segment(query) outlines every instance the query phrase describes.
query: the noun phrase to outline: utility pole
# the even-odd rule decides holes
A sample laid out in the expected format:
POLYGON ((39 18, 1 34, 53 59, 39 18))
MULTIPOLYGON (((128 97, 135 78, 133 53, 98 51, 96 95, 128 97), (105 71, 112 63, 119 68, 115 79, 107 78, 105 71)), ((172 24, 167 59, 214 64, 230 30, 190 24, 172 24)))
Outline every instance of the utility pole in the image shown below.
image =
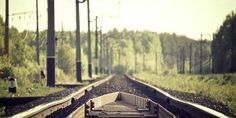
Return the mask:
POLYGON ((106 52, 107 44, 107 40, 106 42, 107 38, 106 40, 106 35, 104 35, 104 48, 103 53, 104 51, 103 56, 103 60, 104 58, 103 63, 103 70, 104 68, 103 73, 106 74, 106 70, 107 58, 106 60, 107 56, 107 50, 106 52))
POLYGON ((64 44, 66 41, 64 32, 63 21, 61 24, 61 44, 64 44))
POLYGON ((112 74, 112 70, 113 62, 113 56, 112 52, 113 54, 112 46, 110 46, 110 74, 112 74))
POLYGON ((6 11, 5 16, 6 14, 5 21, 5 39, 4 37, 5 41, 4 39, 5 46, 4 49, 5 47, 4 54, 8 56, 9 56, 9 0, 6 0, 6 4, 5 2, 6 6, 5 9, 6 7, 5 13, 6 11))
POLYGON ((136 69, 137 65, 137 57, 136 46, 135 48, 136 44, 136 40, 134 39, 133 38, 133 42, 134 56, 134 61, 135 59, 134 66, 134 73, 138 72, 137 71, 137 67, 136 69))
MULTIPOLYGON (((212 69, 211 67, 212 71, 211 69, 212 73, 214 73, 214 67, 215 69, 214 64, 215 62, 214 57, 215 55, 213 53, 214 49, 213 46, 212 44, 211 48, 211 53, 212 65, 212 69)), ((211 45, 212 43, 213 45, 213 40, 215 39, 215 34, 213 32, 213 39, 211 45)))
POLYGON ((194 56, 194 68, 196 74, 197 72, 197 68, 198 70, 197 66, 198 68, 198 56, 197 51, 195 51, 194 56))
POLYGON ((97 76, 98 72, 98 38, 97 25, 97 21, 98 17, 96 15, 96 20, 95 18, 96 22, 95 29, 96 27, 95 36, 95 73, 97 76))
POLYGON ((100 29, 100 74, 103 74, 103 47, 102 34, 102 26, 100 29))
POLYGON ((106 74, 109 74, 109 54, 108 49, 109 51, 109 46, 107 45, 109 45, 108 41, 108 37, 106 35, 106 74))
POLYGON ((38 15, 38 0, 36 0, 36 61, 38 64, 39 65, 40 65, 40 61, 39 52, 39 28, 38 15))
POLYGON ((200 74, 202 74, 202 35, 201 33, 200 46, 200 74))
POLYGON ((191 75, 192 71, 192 44, 191 42, 190 47, 189 60, 189 72, 191 75))
POLYGON ((181 75, 182 71, 182 48, 180 46, 179 55, 179 72, 181 75))
POLYGON ((145 57, 144 46, 143 49, 143 71, 145 71, 145 57))
POLYGON ((121 51, 119 47, 118 52, 118 59, 119 67, 121 65, 120 61, 121 57, 121 51))
POLYGON ((134 64, 135 68, 134 70, 136 74, 137 70, 137 52, 135 50, 135 66, 134 64))
POLYGON ((55 32, 54 11, 54 0, 48 0, 48 30, 47 34, 48 38, 47 47, 47 86, 54 87, 55 85, 55 32))
POLYGON ((155 60, 156 64, 155 62, 155 67, 156 75, 158 73, 157 70, 157 52, 155 52, 155 60))
POLYGON ((77 82, 82 82, 82 76, 81 61, 81 46, 80 31, 80 16, 79 11, 80 13, 79 8, 79 3, 81 3, 77 0, 76 1, 76 70, 77 82))
POLYGON ((176 62, 177 72, 178 74, 180 69, 179 68, 179 54, 177 49, 176 58, 176 62))
POLYGON ((87 36, 88 40, 87 38, 88 44, 88 73, 89 79, 92 79, 92 63, 91 56, 92 58, 91 51, 91 39, 90 24, 90 11, 89 0, 87 0, 87 11, 88 15, 87 13, 88 20, 87 18, 88 22, 88 31, 87 36))
POLYGON ((186 73, 185 72, 185 50, 183 46, 182 51, 182 74, 186 73))

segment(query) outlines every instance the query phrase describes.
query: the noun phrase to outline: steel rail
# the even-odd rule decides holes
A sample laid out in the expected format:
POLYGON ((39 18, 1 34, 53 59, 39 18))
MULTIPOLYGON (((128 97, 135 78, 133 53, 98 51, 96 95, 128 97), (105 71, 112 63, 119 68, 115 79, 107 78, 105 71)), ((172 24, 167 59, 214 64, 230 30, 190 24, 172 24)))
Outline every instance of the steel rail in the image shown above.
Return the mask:
POLYGON ((153 91, 153 94, 157 95, 159 97, 168 103, 169 105, 185 111, 194 117, 198 117, 205 118, 205 117, 209 118, 213 118, 217 117, 222 118, 229 118, 226 115, 217 111, 199 104, 186 101, 182 100, 179 99, 160 89, 152 85, 145 83, 130 76, 125 75, 127 76, 126 77, 130 79, 132 81, 143 86, 148 90, 153 91))
POLYGON ((81 97, 85 94, 85 92, 92 90, 93 88, 98 86, 108 81, 112 78, 112 76, 108 76, 107 78, 101 80, 83 87, 76 92, 69 95, 59 100, 54 101, 49 103, 45 103, 35 107, 23 112, 16 114, 10 117, 15 118, 24 118, 28 117, 35 118, 42 118, 46 116, 51 114, 59 109, 62 109, 72 104, 73 101, 80 98, 81 97))
MULTIPOLYGON (((91 106, 90 106, 91 104, 89 103, 93 102, 95 108, 101 107, 107 104, 117 101, 117 99, 121 99, 119 100, 123 101, 129 105, 133 105, 137 107, 136 109, 141 109, 146 110, 149 112, 149 116, 157 115, 156 116, 156 117, 161 118, 176 118, 176 116, 157 103, 147 98, 144 98, 133 94, 122 92, 113 92, 115 93, 110 93, 94 98, 89 100, 84 104, 81 106, 68 116, 68 118, 85 118, 87 113, 85 113, 88 109, 89 111, 87 112, 91 112, 91 110, 89 110, 91 106), (85 109, 85 105, 89 108, 85 109)), ((117 117, 118 114, 112 117, 117 117)), ((132 113, 134 116, 131 117, 135 117, 135 116, 132 111, 132 113)), ((127 114, 128 110, 127 112, 126 110, 126 116, 127 114)), ((140 115, 139 113, 138 117, 140 115)), ((121 112, 123 111, 118 111, 121 112)), ((143 115, 146 113, 142 114, 143 115)), ((106 114, 105 112, 104 114, 106 114)), ((147 113, 146 115, 148 115, 147 113)))

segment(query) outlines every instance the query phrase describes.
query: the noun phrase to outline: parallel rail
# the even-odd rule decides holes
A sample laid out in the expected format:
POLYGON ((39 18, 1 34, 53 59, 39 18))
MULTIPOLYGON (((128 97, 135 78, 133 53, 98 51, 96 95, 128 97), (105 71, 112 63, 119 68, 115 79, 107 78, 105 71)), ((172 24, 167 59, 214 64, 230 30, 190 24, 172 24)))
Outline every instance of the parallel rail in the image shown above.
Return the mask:
MULTIPOLYGON (((188 113, 193 117, 206 118, 217 118, 215 117, 223 118, 227 118, 229 117, 221 113, 206 107, 195 103, 184 101, 176 98, 158 88, 148 84, 135 79, 129 76, 125 76, 128 78, 133 82, 140 86, 142 86, 147 91, 152 92, 153 95, 156 96, 170 106, 179 109, 179 112, 184 111, 188 113)), ((90 91, 91 90, 95 87, 100 85, 108 81, 113 77, 109 75, 109 77, 89 85, 78 90, 77 92, 70 95, 60 100, 55 101, 50 103, 43 104, 41 105, 21 113, 12 116, 13 118, 24 117, 32 117, 41 118, 51 114, 59 109, 62 109, 70 105, 71 105, 74 100, 78 99, 84 95, 86 91, 90 91)), ((78 108, 70 115, 68 117, 74 118, 75 117, 80 118, 84 118, 85 116, 85 105, 83 105, 78 108)))
POLYGON ((204 106, 194 103, 186 101, 181 100, 175 97, 174 97, 158 88, 146 83, 140 81, 135 79, 129 76, 125 76, 127 77, 134 82, 146 88, 147 91, 152 91, 154 95, 158 96, 158 97, 164 101, 169 105, 173 107, 178 108, 180 110, 182 110, 188 113, 193 117, 202 118, 227 118, 229 117, 219 112, 204 106))
POLYGON ((76 92, 67 96, 68 97, 62 98, 64 99, 57 100, 53 102, 43 104, 35 107, 26 111, 19 113, 10 117, 14 118, 24 118, 28 117, 35 118, 42 118, 47 116, 60 109, 62 109, 72 104, 73 101, 80 98, 81 97, 85 94, 85 92, 92 90, 93 88, 98 86, 108 81, 112 78, 112 76, 108 76, 107 78, 101 80, 89 85, 84 87, 80 89, 76 92))
MULTIPOLYGON (((94 112, 90 109, 90 102, 93 102, 94 104, 94 108, 96 108, 101 107, 105 105, 113 102, 119 99, 125 102, 126 103, 133 105, 140 109, 149 109, 147 110, 151 113, 149 117, 150 117, 155 114, 155 117, 162 118, 176 118, 176 116, 157 103, 149 99, 137 96, 132 94, 121 92, 114 92, 116 93, 112 93, 108 94, 95 98, 88 100, 88 102, 84 105, 80 107, 71 114, 70 114, 69 118, 85 118, 86 114, 85 111, 86 113, 85 105, 87 105, 88 109, 87 108, 88 112, 94 112)), ((143 117, 141 116, 137 115, 136 117, 143 117)), ((112 117, 117 117, 116 115, 112 114, 115 115, 112 117)), ((134 113, 133 116, 135 116, 134 113)), ((127 110, 126 112, 128 112, 127 110)), ((142 116, 144 117, 146 116, 142 116)))
POLYGON ((42 98, 44 96, 37 96, 35 97, 4 97, 0 98, 0 103, 5 106, 13 106, 19 104, 23 104, 34 100, 42 98))

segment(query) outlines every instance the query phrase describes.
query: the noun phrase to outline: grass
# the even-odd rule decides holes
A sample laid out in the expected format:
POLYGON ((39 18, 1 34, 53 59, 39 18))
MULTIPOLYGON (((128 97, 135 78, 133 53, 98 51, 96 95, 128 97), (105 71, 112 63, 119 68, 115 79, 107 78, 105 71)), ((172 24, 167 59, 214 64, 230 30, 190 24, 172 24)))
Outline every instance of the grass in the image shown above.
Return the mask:
MULTIPOLYGON (((18 79, 17 82, 17 93, 15 94, 9 93, 8 90, 8 81, 3 79, 0 79, 0 97, 12 97, 16 96, 20 97, 35 96, 43 96, 47 95, 51 93, 57 92, 62 90, 65 88, 57 87, 47 87, 46 84, 46 80, 42 80, 38 82, 33 82, 34 78, 30 80, 31 79, 24 78, 26 79, 18 79)), ((63 74, 60 74, 63 76, 58 76, 58 78, 56 78, 56 84, 81 84, 77 82, 75 77, 70 77, 63 74)), ((83 80, 89 80, 87 76, 84 75, 82 76, 83 80)), ((90 84, 87 82, 83 82, 84 85, 90 84)), ((96 76, 94 74, 93 78, 94 80, 96 76)), ((101 75, 99 76, 103 76, 105 75, 101 75)))
POLYGON ((149 84, 167 89, 180 91, 183 92, 187 92, 191 93, 200 94, 200 95, 210 97, 228 106, 235 115, 236 111, 236 74, 219 74, 199 75, 170 75, 158 75, 146 73, 138 73, 140 74, 135 74, 134 77, 149 84))
POLYGON ((5 112, 4 111, 5 107, 1 106, 0 107, 0 116, 2 116, 5 112))
POLYGON ((17 92, 14 94, 8 92, 8 81, 4 80, 0 80, 0 86, 1 84, 0 91, 0 97, 20 97, 37 96, 44 96, 49 94, 52 93, 63 90, 64 88, 53 87, 49 87, 45 86, 44 82, 42 82, 36 83, 26 79, 24 80, 20 80, 22 81, 18 80, 17 83, 17 92))

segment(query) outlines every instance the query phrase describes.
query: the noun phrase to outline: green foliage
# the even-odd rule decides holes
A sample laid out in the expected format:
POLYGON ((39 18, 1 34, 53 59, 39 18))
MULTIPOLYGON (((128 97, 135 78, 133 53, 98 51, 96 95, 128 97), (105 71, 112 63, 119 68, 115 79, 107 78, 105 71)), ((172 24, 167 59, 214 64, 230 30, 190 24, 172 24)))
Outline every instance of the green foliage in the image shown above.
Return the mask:
POLYGON ((56 70, 55 76, 56 74, 56 84, 69 84, 76 83, 77 82, 75 78, 76 74, 75 76, 76 73, 75 72, 68 74, 67 74, 61 69, 57 67, 56 67, 55 71, 56 70))
POLYGON ((114 72, 117 74, 121 75, 126 73, 127 69, 126 67, 121 65, 118 65, 114 67, 114 72))
POLYGON ((11 68, 9 67, 5 67, 1 69, 1 73, 0 78, 6 78, 10 76, 13 76, 13 73, 11 68))
POLYGON ((0 69, 0 86, 1 84, 0 91, 0 97, 21 96, 35 96, 46 95, 53 92, 63 90, 60 88, 53 88, 45 87, 45 81, 38 80, 38 82, 35 82, 36 75, 40 73, 40 69, 39 65, 35 62, 35 54, 36 56, 35 49, 35 33, 31 31, 27 31, 19 32, 16 28, 12 27, 9 29, 9 33, 10 53, 8 57, 3 55, 4 47, 4 32, 5 34, 4 25, 5 25, 3 21, 2 17, 0 17, 0 69), (5 79, 9 76, 13 76, 17 81, 17 92, 16 94, 12 94, 8 92, 8 79, 5 79))
POLYGON ((10 60, 11 59, 9 59, 5 56, 1 56, 0 59, 0 79, 5 79, 9 76, 14 76, 13 72, 12 71, 12 67, 10 63, 11 63, 10 60))
POLYGON ((44 82, 40 83, 33 83, 33 80, 25 79, 17 79, 17 93, 15 94, 9 93, 8 90, 8 81, 4 80, 0 80, 1 87, 0 92, 0 97, 13 97, 20 96, 24 97, 31 96, 44 96, 49 94, 52 93, 63 90, 63 88, 53 88, 47 87, 42 83, 44 82))
MULTIPOLYGON (((184 48, 185 61, 185 65, 188 65, 190 60, 190 44, 192 44, 192 72, 197 73, 199 73, 200 63, 200 40, 197 41, 189 38, 185 36, 177 35, 175 33, 171 34, 167 33, 161 33, 160 36, 161 45, 163 57, 164 64, 166 65, 168 70, 170 69, 175 70, 177 65, 182 64, 179 62, 183 59, 179 57, 181 53, 179 49, 184 48)), ((203 51, 202 49, 203 55, 202 59, 203 65, 203 72, 206 73, 210 73, 211 70, 210 66, 211 68, 211 42, 206 40, 203 40, 202 43, 203 51)), ((188 69, 187 66, 185 66, 185 70, 189 71, 189 67, 188 69)), ((177 70, 178 72, 181 70, 177 70)))
MULTIPOLYGON (((119 65, 125 66, 127 70, 126 73, 129 72, 133 71, 138 72, 146 69, 148 71, 154 72, 156 71, 155 62, 158 65, 162 65, 161 42, 160 44, 159 36, 157 33, 149 31, 129 31, 125 29, 121 31, 116 30, 118 29, 114 29, 110 31, 106 34, 109 36, 109 45, 112 45, 113 51, 113 67, 115 67, 119 65), (145 60, 142 59, 144 58, 141 58, 144 54, 145 56, 145 60), (155 53, 157 53, 157 62, 156 60, 155 53), (120 64, 119 61, 119 56, 120 58, 120 64), (135 65, 135 61, 136 59, 136 63, 135 65), (143 63, 145 63, 144 67, 143 63)), ((162 70, 163 69, 159 66, 158 66, 157 70, 160 74, 162 70)))
POLYGON ((233 11, 231 14, 227 15, 225 20, 220 28, 216 33, 213 40, 212 45, 212 53, 214 66, 214 70, 216 73, 231 72, 236 72, 236 61, 235 63, 236 57, 236 53, 235 49, 236 45, 236 38, 235 40, 236 34, 236 15, 233 11))
POLYGON ((58 61, 58 67, 63 70, 65 74, 71 74, 73 70, 73 69, 75 66, 75 53, 74 49, 71 48, 70 45, 66 44, 61 44, 60 46, 59 44, 58 53, 58 57, 57 55, 58 61))

